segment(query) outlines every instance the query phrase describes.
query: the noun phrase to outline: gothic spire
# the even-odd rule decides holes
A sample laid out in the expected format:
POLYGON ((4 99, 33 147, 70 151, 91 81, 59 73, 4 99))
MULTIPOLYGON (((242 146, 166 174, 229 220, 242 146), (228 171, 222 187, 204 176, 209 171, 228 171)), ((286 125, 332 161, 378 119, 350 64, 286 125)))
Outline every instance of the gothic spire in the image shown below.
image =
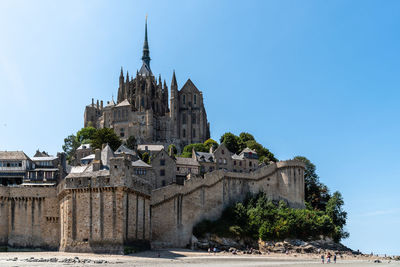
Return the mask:
POLYGON ((177 86, 177 83, 175 73, 175 69, 173 72, 172 82, 171 83, 171 88, 173 86, 177 86))
POLYGON ((151 61, 149 54, 148 36, 147 33, 147 17, 146 15, 145 30, 145 37, 143 49, 143 54, 142 59, 143 63, 147 65, 148 68, 150 68, 150 59, 151 61))

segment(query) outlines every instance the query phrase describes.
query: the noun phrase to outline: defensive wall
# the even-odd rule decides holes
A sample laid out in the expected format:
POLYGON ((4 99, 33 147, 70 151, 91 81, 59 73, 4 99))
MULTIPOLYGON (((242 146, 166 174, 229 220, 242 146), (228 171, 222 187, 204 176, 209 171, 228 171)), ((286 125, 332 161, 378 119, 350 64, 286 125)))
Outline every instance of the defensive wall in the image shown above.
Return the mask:
POLYGON ((228 205, 235 202, 240 201, 249 193, 255 194, 261 191, 266 193, 272 200, 285 200, 291 207, 300 208, 304 208, 304 164, 298 161, 284 161, 269 165, 250 173, 242 173, 228 172, 220 170, 205 174, 204 178, 195 178, 185 181, 184 187, 175 184, 153 190, 151 199, 152 239, 152 247, 156 248, 161 247, 185 247, 191 243, 193 225, 194 226, 203 219, 215 220, 221 215, 224 208, 228 205))
POLYGON ((57 196, 55 186, 47 187, 6 187, 0 186, 0 246, 8 246, 20 248, 41 248, 49 250, 57 250, 59 246, 60 229, 59 224, 59 209, 57 196))
POLYGON ((272 200, 285 200, 291 207, 304 208, 304 164, 297 161, 287 161, 275 163, 250 173, 242 173, 228 172, 220 170, 205 174, 204 178, 194 177, 186 181, 183 186, 175 184, 153 190, 150 182, 135 176, 131 163, 125 156, 110 159, 110 170, 95 170, 91 172, 69 175, 56 186, 36 186, 0 187, 0 245, 21 248, 38 248, 76 252, 121 253, 125 247, 149 246, 156 247, 184 247, 191 243, 193 225, 204 219, 214 220, 218 218, 227 205, 241 200, 249 193, 265 192, 272 200))

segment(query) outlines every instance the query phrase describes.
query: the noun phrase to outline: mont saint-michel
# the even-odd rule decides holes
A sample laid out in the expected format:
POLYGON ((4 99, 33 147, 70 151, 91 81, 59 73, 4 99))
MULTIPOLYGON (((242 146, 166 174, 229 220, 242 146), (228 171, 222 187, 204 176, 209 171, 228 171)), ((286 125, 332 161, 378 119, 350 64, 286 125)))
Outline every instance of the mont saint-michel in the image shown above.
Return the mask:
POLYGON ((377 261, 392 265, 397 258, 395 223, 399 220, 397 209, 396 150, 398 145, 396 119, 398 112, 395 69, 397 58, 396 21, 392 13, 397 8, 389 2, 382 6, 335 3, 305 3, 288 6, 279 2, 226 3, 180 2, 139 3, 134 1, 101 2, 20 2, 7 1, 0 4, 1 41, 0 46, 0 222, 0 266, 85 264, 139 265, 237 266, 294 264, 307 265, 311 263, 372 264, 377 261))

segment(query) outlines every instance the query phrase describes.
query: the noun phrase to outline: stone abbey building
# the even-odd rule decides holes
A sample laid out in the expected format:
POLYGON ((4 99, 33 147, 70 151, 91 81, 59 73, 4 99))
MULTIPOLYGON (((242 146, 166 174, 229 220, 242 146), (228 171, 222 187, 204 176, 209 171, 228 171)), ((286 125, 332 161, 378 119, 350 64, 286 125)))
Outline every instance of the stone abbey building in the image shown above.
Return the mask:
POLYGON ((130 136, 134 136, 139 144, 144 143, 174 144, 181 148, 187 144, 205 142, 210 136, 210 126, 207 120, 207 116, 203 101, 203 94, 193 83, 189 78, 179 91, 175 71, 172 77, 169 99, 167 83, 163 82, 160 75, 157 81, 150 67, 150 56, 147 33, 147 22, 146 20, 144 47, 143 46, 142 66, 135 76, 129 76, 128 71, 124 77, 122 67, 120 75, 117 102, 113 99, 104 106, 102 101, 95 103, 93 99, 91 104, 86 106, 84 116, 84 127, 91 125, 97 128, 105 127, 114 129, 115 133, 125 140, 130 136))

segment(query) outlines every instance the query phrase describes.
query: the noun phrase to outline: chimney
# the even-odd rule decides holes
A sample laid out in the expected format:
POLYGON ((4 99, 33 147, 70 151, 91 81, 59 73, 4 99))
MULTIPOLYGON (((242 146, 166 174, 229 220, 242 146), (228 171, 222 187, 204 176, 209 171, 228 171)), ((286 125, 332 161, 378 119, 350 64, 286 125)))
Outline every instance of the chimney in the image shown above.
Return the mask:
POLYGON ((103 109, 103 100, 101 100, 101 103, 100 108, 103 109))
POLYGON ((93 108, 94 106, 94 98, 92 98, 92 104, 91 104, 93 108))
POLYGON ((95 152, 95 159, 93 161, 93 171, 99 171, 101 166, 101 153, 100 149, 96 149, 95 152))
POLYGON ((97 104, 96 105, 98 110, 99 108, 99 100, 97 100, 97 104))

